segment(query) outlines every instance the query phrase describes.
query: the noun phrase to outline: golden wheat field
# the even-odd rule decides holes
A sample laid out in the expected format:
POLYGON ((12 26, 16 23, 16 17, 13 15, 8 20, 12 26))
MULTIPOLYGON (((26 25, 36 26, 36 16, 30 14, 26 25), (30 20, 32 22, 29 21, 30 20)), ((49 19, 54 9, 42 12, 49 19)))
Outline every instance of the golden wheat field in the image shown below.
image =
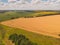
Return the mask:
POLYGON ((58 38, 60 37, 58 36, 60 33, 60 15, 54 15, 52 16, 47 16, 41 17, 29 18, 20 18, 12 20, 1 22, 1 24, 12 27, 24 29, 28 31, 34 32, 40 34, 51 36, 58 38))

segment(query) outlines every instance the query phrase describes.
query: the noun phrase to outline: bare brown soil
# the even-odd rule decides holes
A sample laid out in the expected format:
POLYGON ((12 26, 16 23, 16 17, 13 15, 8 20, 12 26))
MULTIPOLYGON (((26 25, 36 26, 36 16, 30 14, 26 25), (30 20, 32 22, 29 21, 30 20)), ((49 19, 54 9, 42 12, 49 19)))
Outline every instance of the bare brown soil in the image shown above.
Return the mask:
POLYGON ((55 37, 60 38, 58 35, 59 33, 60 35, 60 15, 56 15, 52 16, 48 16, 42 17, 30 18, 21 18, 8 21, 3 22, 0 24, 6 25, 12 27, 21 28, 26 30, 29 31, 41 34, 55 37))

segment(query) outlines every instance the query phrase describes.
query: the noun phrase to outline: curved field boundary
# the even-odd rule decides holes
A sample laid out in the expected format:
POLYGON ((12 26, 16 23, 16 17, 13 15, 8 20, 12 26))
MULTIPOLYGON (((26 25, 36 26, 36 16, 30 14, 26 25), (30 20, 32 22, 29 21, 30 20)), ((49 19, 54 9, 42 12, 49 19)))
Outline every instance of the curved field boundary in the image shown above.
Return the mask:
POLYGON ((49 16, 43 17, 31 18, 21 18, 8 21, 1 22, 1 24, 6 25, 12 27, 25 29, 25 30, 37 33, 45 35, 52 36, 58 38, 60 38, 58 35, 60 34, 60 15, 57 15, 53 16, 49 16))

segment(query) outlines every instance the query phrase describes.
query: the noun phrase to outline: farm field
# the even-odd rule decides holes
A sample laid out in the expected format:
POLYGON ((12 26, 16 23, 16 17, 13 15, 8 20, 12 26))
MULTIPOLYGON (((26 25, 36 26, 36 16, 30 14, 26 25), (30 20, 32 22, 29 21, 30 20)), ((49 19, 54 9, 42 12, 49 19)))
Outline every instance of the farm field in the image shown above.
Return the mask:
POLYGON ((2 11, 1 13, 0 11, 0 45, 19 45, 19 42, 18 44, 19 40, 17 41, 16 40, 17 39, 21 38, 19 36, 19 35, 23 35, 22 39, 23 38, 22 42, 21 43, 20 45, 25 45, 23 44, 27 45, 30 40, 30 44, 31 45, 60 45, 60 20, 59 22, 60 18, 60 11, 4 11, 6 12, 2 11), (12 38, 9 36, 13 35, 15 35, 11 37, 13 38, 12 39, 14 40, 14 38, 16 42, 14 43, 13 44, 14 41, 8 39, 10 38, 8 37, 12 38), (14 37, 15 36, 18 35, 19 38, 16 37, 16 39, 14 37), (26 42, 26 41, 27 40, 29 39, 29 41, 26 42), (26 37, 25 38, 24 38, 23 37, 26 37), (25 39, 26 38, 27 38, 27 39, 25 39))
POLYGON ((43 16, 49 16, 47 15, 51 16, 50 15, 60 14, 60 12, 53 12, 47 11, 49 12, 43 11, 45 12, 41 11, 42 12, 38 11, 34 12, 35 11, 19 11, 21 12, 17 11, 10 11, 6 12, 0 13, 0 23, 2 21, 15 19, 18 18, 24 18, 22 17, 26 18, 30 18, 43 16))
MULTIPOLYGON (((5 32, 5 36, 3 40, 6 45, 13 45, 15 44, 8 40, 9 36, 9 35, 16 33, 19 34, 23 34, 24 35, 28 38, 33 42, 37 43, 39 45, 60 45, 60 39, 58 38, 54 38, 49 36, 41 35, 43 34, 38 34, 31 32, 27 31, 23 29, 14 28, 3 25, 0 25, 0 27, 2 26, 6 33, 5 32)), ((2 29, 0 29, 0 30, 1 30, 2 29)))
POLYGON ((60 38, 59 36, 60 32, 60 20, 59 22, 60 18, 60 15, 56 15, 54 16, 49 16, 43 17, 31 18, 21 18, 8 21, 2 22, 1 24, 12 27, 25 29, 25 30, 37 33, 46 35, 50 36, 48 35, 55 37, 60 38))

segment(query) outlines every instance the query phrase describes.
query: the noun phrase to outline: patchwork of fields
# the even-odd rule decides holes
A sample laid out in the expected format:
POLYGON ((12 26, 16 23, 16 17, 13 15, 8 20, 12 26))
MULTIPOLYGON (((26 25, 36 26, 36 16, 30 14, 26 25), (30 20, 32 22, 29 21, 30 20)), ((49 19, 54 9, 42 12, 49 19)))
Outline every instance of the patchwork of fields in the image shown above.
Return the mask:
POLYGON ((17 12, 13 11, 9 11, 9 12, 0 13, 0 22, 3 21, 15 19, 20 18, 31 18, 35 17, 48 16, 58 14, 60 14, 60 12, 47 12, 43 11, 45 12, 41 11, 42 12, 38 11, 40 12, 36 11, 37 12, 31 11, 32 12, 27 11, 23 11, 17 12))
POLYGON ((9 40, 8 40, 10 35, 15 33, 19 35, 19 34, 23 34, 24 35, 32 41, 33 42, 38 44, 36 45, 60 45, 60 12, 56 12, 56 11, 53 12, 49 11, 51 12, 47 11, 24 11, 20 12, 22 11, 18 12, 14 11, 13 12, 11 11, 7 11, 9 12, 0 13, 0 43, 1 41, 0 45, 4 45, 2 44, 9 45, 14 45, 14 43, 13 43, 9 40), (50 17, 50 15, 51 15, 51 16, 50 17))
POLYGON ((21 18, 13 20, 3 22, 0 24, 6 25, 12 27, 25 29, 25 30, 38 33, 41 34, 47 35, 50 36, 48 35, 53 36, 58 38, 59 37, 60 38, 59 36, 60 32, 60 20, 59 22, 60 18, 60 15, 56 15, 54 16, 49 16, 43 17, 31 18, 21 18))

